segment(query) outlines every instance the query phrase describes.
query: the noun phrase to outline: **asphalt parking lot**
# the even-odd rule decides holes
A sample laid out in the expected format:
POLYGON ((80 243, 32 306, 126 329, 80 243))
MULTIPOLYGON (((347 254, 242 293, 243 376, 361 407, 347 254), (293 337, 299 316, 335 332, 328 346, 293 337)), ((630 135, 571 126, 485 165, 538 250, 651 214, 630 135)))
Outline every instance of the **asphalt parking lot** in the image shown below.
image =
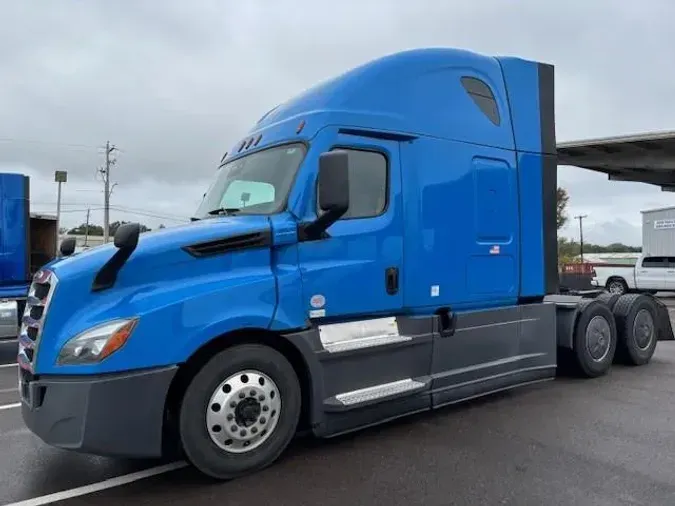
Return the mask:
MULTIPOLYGON (((652 363, 642 368, 615 367, 609 376, 591 381, 565 378, 381 426, 330 441, 298 440, 279 463, 256 475, 228 483, 213 483, 182 463, 131 461, 89 457, 47 447, 24 428, 18 407, 14 343, 0 344, 0 433, 0 505, 112 505, 132 499, 136 505, 204 504, 223 503, 230 505, 369 505, 548 505, 675 505, 675 342, 660 343, 652 363)), ((667 300, 675 316, 675 298, 667 300)))

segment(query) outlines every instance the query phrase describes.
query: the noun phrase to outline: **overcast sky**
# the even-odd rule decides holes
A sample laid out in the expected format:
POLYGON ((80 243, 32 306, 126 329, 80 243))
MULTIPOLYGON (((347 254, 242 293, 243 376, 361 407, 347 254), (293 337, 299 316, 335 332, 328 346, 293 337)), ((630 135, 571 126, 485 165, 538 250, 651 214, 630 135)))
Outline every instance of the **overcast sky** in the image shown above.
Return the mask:
MULTIPOLYGON (((221 156, 263 113, 301 90, 357 64, 394 51, 425 46, 456 46, 489 54, 509 54, 556 64, 557 137, 561 141, 675 128, 675 67, 670 64, 675 41, 673 0, 571 0, 561 1, 447 0, 344 0, 340 2, 293 0, 206 1, 130 0, 31 1, 0 0, 0 171, 22 172, 31 176, 32 206, 36 212, 55 212, 54 169, 67 169, 70 175, 63 194, 63 224, 70 226, 83 222, 90 207, 92 221, 102 223, 102 183, 95 176, 104 159, 102 147, 108 139, 120 148, 113 171, 112 220, 137 220, 151 226, 179 224, 194 212, 221 156)), ((584 231, 589 241, 604 243, 616 241, 640 244, 640 209, 675 204, 675 195, 647 185, 607 182, 605 177, 574 168, 561 168, 558 181, 571 193, 570 214, 587 213, 584 231)), ((574 222, 564 235, 579 237, 574 222)))

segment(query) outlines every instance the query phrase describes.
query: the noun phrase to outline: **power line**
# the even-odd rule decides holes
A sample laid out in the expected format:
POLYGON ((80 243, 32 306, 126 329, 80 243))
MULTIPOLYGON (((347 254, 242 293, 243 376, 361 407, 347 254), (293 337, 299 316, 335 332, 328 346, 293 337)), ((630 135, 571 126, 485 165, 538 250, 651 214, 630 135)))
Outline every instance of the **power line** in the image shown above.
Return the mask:
POLYGON ((10 142, 31 144, 48 145, 76 148, 98 150, 102 149, 102 146, 97 146, 78 143, 69 143, 54 141, 49 141, 34 139, 8 138, 10 137, 0 137, 0 142, 10 142))
MULTIPOLYGON (((186 223, 190 221, 189 218, 183 217, 165 215, 149 212, 129 210, 115 207, 117 206, 110 206, 110 209, 118 213, 139 216, 148 217, 170 221, 186 223)), ((85 213, 89 210, 96 211, 104 210, 105 208, 101 206, 97 207, 85 207, 77 209, 62 209, 60 213, 85 213)))
MULTIPOLYGON (((95 210, 101 210, 104 208, 102 207, 97 207, 99 208, 91 207, 87 207, 89 208, 73 209, 67 209, 65 210, 63 209, 59 212, 64 213, 83 213, 87 211, 88 209, 95 210)), ((40 212, 43 213, 48 211, 38 211, 33 209, 32 211, 36 212, 40 212)))
MULTIPOLYGON (((140 208, 111 204, 109 208, 121 211, 135 212, 156 215, 160 217, 170 217, 180 219, 188 219, 185 215, 165 213, 151 209, 140 208)), ((96 208, 103 209, 100 204, 88 202, 70 202, 66 203, 61 203, 62 206, 75 206, 96 208)), ((34 202, 32 204, 38 207, 47 207, 57 205, 53 202, 42 202, 38 203, 34 202)))
POLYGON ((132 214, 146 215, 161 218, 174 219, 180 221, 189 221, 189 219, 183 215, 178 215, 161 213, 150 210, 141 209, 133 208, 122 206, 111 205, 110 208, 120 212, 126 212, 132 214))
MULTIPOLYGON (((106 146, 101 146, 79 143, 64 142, 22 138, 0 137, 0 142, 10 143, 27 144, 50 146, 54 146, 84 150, 97 151, 102 154, 105 154, 106 146)), ((173 160, 161 160, 150 158, 136 154, 136 152, 125 149, 115 148, 118 153, 124 153, 126 157, 130 157, 139 161, 149 163, 166 166, 171 166, 184 168, 184 165, 173 160)), ((98 175, 99 168, 95 171, 98 175)))
MULTIPOLYGON (((178 222, 190 222, 189 218, 165 215, 148 212, 118 208, 115 206, 110 206, 110 209, 118 213, 140 216, 149 217, 171 221, 178 222)), ((77 209, 62 209, 60 213, 84 213, 88 210, 96 211, 97 210, 104 210, 105 207, 100 206, 98 207, 85 207, 77 209)))
POLYGON ((188 222, 191 221, 187 218, 183 218, 173 217, 165 215, 161 215, 143 212, 128 210, 130 211, 124 210, 119 208, 111 207, 113 209, 117 212, 124 214, 128 214, 140 216, 150 217, 167 220, 179 222, 188 222))

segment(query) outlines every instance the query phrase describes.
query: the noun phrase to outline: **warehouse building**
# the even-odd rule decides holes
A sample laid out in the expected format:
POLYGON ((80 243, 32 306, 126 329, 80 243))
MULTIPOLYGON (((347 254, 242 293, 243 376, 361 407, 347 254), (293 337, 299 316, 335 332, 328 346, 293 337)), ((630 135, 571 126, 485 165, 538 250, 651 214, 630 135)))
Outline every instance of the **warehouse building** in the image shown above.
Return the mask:
POLYGON ((675 256, 675 206, 660 208, 642 211, 642 250, 644 254, 654 256, 675 256))

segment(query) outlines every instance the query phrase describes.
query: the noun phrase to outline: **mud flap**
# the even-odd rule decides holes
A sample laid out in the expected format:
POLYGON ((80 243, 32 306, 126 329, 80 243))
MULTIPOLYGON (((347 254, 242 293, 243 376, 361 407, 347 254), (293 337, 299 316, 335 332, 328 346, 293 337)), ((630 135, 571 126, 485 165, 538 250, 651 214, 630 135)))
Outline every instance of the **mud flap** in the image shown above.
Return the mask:
POLYGON ((675 340, 675 335, 674 335, 671 321, 668 308, 663 302, 656 297, 652 296, 657 312, 657 315, 658 341, 675 340))

